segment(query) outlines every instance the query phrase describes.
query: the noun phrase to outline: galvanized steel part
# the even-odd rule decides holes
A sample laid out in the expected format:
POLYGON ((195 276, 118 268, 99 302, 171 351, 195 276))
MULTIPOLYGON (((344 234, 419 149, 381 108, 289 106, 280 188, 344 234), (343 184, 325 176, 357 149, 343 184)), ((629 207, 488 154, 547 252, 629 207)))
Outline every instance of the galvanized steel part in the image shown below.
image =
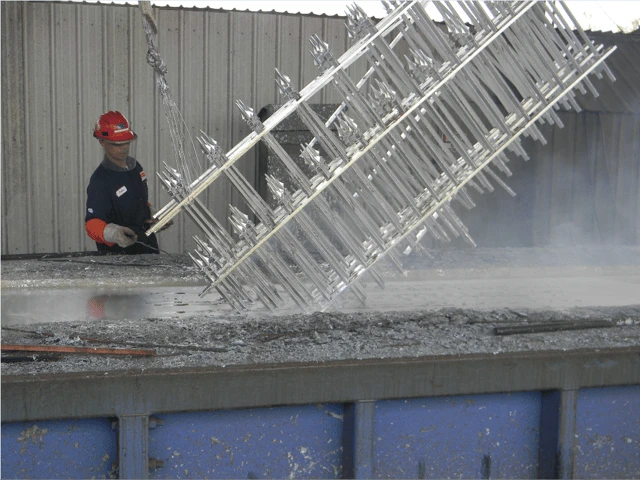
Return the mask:
POLYGON ((384 2, 388 15, 376 23, 357 5, 348 6, 346 27, 355 44, 337 59, 328 44, 317 35, 310 37, 311 53, 320 75, 299 92, 286 74, 276 69, 276 84, 287 102, 264 122, 240 99, 235 103, 252 132, 225 154, 215 140, 205 133, 197 139, 207 162, 201 167, 188 158, 181 117, 164 78, 166 69, 157 49, 155 24, 145 19, 149 51, 148 60, 156 73, 176 152, 177 168, 166 165, 159 178, 173 200, 156 214, 157 223, 147 232, 151 235, 182 210, 203 230, 190 257, 210 283, 203 294, 215 289, 238 311, 259 303, 273 312, 292 300, 304 311, 325 310, 346 290, 363 302, 367 300, 357 281, 367 274, 382 288, 385 284, 379 267, 385 259, 402 273, 402 256, 418 249, 425 234, 444 242, 458 236, 475 246, 467 228, 454 211, 453 201, 469 209, 474 206, 470 190, 479 195, 498 186, 515 195, 502 178, 512 175, 507 163, 514 157, 529 159, 520 142, 521 134, 546 143, 537 125, 544 122, 563 127, 556 111, 560 106, 580 110, 575 93, 598 95, 589 76, 615 78, 603 61, 615 50, 592 43, 563 2, 384 2), (257 143, 262 141, 281 163, 280 178, 270 171, 265 179, 273 202, 267 202, 234 164, 257 143), (229 205, 229 233, 197 197, 224 175, 243 199, 243 207, 229 205), (295 112, 315 138, 301 147, 300 158, 292 158, 270 131, 295 112), (324 88, 336 89, 344 101, 326 123, 310 108, 309 99, 324 88), (347 68, 360 58, 365 58, 370 67, 362 79, 352 80, 347 68), (443 20, 436 23, 426 10, 434 7, 443 20))

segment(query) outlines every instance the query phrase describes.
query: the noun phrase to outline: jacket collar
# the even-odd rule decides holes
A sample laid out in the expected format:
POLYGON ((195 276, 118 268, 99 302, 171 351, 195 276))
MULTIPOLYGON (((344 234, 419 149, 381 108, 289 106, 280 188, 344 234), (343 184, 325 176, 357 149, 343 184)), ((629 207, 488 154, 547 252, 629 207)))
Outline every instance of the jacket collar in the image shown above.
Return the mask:
POLYGON ((125 172, 130 171, 134 169, 136 165, 136 160, 129 156, 125 159, 126 164, 125 168, 120 167, 114 163, 105 155, 101 164, 104 167, 109 170, 120 172, 125 172))

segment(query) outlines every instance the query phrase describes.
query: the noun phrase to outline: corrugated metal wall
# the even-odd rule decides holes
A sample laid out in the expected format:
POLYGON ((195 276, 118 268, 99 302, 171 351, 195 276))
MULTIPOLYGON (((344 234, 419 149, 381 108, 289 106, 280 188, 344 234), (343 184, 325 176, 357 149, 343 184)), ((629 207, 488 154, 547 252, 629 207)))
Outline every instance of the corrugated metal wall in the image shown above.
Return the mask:
MULTIPOLYGON (((541 130, 548 143, 543 145, 528 138, 523 140, 523 146, 532 158, 526 162, 518 157, 508 164, 514 175, 505 181, 518 194, 514 199, 498 187, 494 193, 479 195, 471 193, 477 206, 469 211, 457 208, 478 246, 493 247, 534 247, 550 245, 640 245, 640 115, 596 112, 559 112, 564 128, 542 125, 541 130)), ((461 245, 462 241, 455 241, 453 245, 461 245)))
MULTIPOLYGON (((165 162, 175 165, 167 124, 157 92, 152 69, 146 62, 146 43, 138 6, 20 2, 2 2, 2 191, 2 254, 95 250, 95 244, 83 232, 86 189, 90 175, 102 159, 101 147, 91 135, 95 120, 106 110, 119 110, 126 114, 140 138, 132 145, 132 154, 142 164, 151 180, 151 203, 158 209, 170 200, 154 175, 165 162)), ((159 48, 169 70, 167 76, 173 95, 194 137, 202 130, 215 137, 226 151, 250 132, 233 103, 238 98, 258 110, 264 105, 282 102, 274 82, 274 67, 279 67, 299 89, 318 76, 307 46, 309 35, 316 33, 329 42, 335 55, 341 54, 350 46, 343 18, 229 11, 161 8, 154 10, 159 28, 159 48)), ((161 249, 179 253, 192 247, 191 235, 198 232, 185 215, 179 215, 175 226, 160 234, 161 249)), ((207 206, 224 222, 229 202, 237 200, 228 183, 217 181, 207 194, 207 206)), ((241 162, 243 172, 251 179, 255 178, 256 151, 250 152, 241 162)), ((338 95, 326 88, 313 102, 338 102, 338 95)), ((364 62, 351 67, 355 77, 364 74, 364 62)))
MULTIPOLYGON (((137 6, 119 5, 18 2, 2 2, 2 254, 95 250, 95 245, 84 233, 85 194, 89 177, 102 158, 101 149, 91 134, 96 118, 105 111, 116 109, 126 114, 139 135, 131 151, 143 166, 151 181, 151 201, 158 209, 169 200, 154 176, 164 161, 175 165, 170 138, 151 69, 146 62, 146 43, 137 6)), ((566 129, 547 129, 549 145, 526 143, 533 160, 514 167, 514 177, 508 182, 520 194, 515 200, 498 192, 478 198, 478 208, 464 215, 473 236, 481 246, 541 246, 574 236, 578 243, 597 241, 628 244, 640 244, 640 169, 640 119, 636 114, 565 113, 566 129)), ((257 109, 281 101, 273 80, 274 66, 282 69, 300 89, 318 75, 307 47, 307 37, 317 32, 339 56, 349 45, 343 18, 268 13, 164 8, 154 9, 159 27, 159 49, 167 64, 169 85, 193 136, 201 129, 214 137, 226 151, 249 133, 233 103, 238 98, 257 109)), ((185 215, 179 215, 175 226, 160 234, 161 248, 170 252, 182 252, 192 247, 191 235, 198 232, 185 215)), ((230 185, 219 179, 206 194, 206 205, 224 222, 228 204, 238 200, 230 185)), ((255 180, 257 157, 255 149, 240 162, 246 176, 255 180)), ((333 103, 340 99, 331 89, 325 89, 312 102, 333 103)), ((353 78, 360 78, 366 68, 362 62, 352 66, 353 78)))

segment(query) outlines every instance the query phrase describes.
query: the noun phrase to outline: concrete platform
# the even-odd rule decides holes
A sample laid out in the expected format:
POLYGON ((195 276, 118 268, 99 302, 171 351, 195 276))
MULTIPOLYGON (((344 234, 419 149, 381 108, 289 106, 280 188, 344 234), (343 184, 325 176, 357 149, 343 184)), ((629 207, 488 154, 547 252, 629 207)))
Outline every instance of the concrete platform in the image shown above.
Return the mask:
POLYGON ((161 255, 127 257, 5 261, 2 265, 2 322, 4 343, 155 348, 157 356, 146 358, 119 358, 99 356, 66 356, 54 362, 2 363, 4 375, 100 371, 165 369, 364 359, 408 358, 438 355, 489 354, 535 351, 634 347, 640 345, 640 248, 574 249, 488 249, 432 251, 432 258, 408 257, 405 276, 389 269, 386 288, 382 291, 372 282, 364 283, 368 298, 364 305, 347 295, 326 311, 301 315, 293 303, 273 315, 259 305, 240 315, 214 294, 199 298, 204 285, 185 258, 161 255), (613 327, 496 337, 494 329, 502 325, 524 325, 563 320, 586 321, 597 319, 611 320, 613 327))

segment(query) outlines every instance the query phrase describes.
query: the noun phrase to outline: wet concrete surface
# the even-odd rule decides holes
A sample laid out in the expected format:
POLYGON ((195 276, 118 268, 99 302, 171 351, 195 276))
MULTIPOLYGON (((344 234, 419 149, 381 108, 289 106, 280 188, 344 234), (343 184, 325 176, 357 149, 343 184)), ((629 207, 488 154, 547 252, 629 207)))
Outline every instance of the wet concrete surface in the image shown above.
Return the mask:
MULTIPOLYGON (((392 274, 387 277, 385 289, 381 291, 373 281, 363 283, 363 289, 367 295, 366 303, 362 304, 349 294, 339 299, 325 311, 338 311, 343 313, 436 310, 443 308, 468 308, 486 310, 505 308, 540 308, 559 309, 586 306, 620 306, 640 303, 640 267, 585 268, 462 269, 457 271, 431 270, 411 271, 406 275, 392 274)), ((2 327, 57 322, 73 322, 105 320, 133 321, 143 318, 183 320, 193 316, 207 316, 212 319, 224 318, 235 313, 215 291, 203 297, 199 296, 205 287, 201 285, 148 286, 65 288, 2 288, 2 327)), ((271 313, 258 303, 252 306, 247 314, 251 316, 277 317, 284 314, 293 314, 299 311, 292 301, 275 313, 271 313)))
POLYGON ((164 286, 148 287, 110 288, 90 288, 2 289, 2 311, 1 315, 3 327, 58 322, 73 322, 105 320, 121 320, 125 321, 151 317, 161 319, 183 319, 194 315, 217 314, 226 309, 219 296, 213 295, 203 298, 198 297, 203 290, 203 286, 164 286))
POLYGON ((215 294, 198 297, 205 285, 184 257, 149 255, 101 261, 129 262, 128 266, 65 261, 14 261, 2 263, 2 342, 6 343, 153 348, 157 355, 145 358, 68 355, 56 361, 2 362, 2 374, 23 374, 237 365, 243 364, 324 361, 360 358, 394 358, 418 356, 640 346, 640 247, 610 249, 481 249, 432 252, 432 258, 416 257, 408 259, 406 276, 388 269, 386 289, 381 291, 371 282, 366 283, 367 303, 363 306, 347 295, 326 311, 301 315, 293 304, 272 315, 258 305, 242 315, 232 310, 215 294), (495 326, 531 324, 548 321, 610 319, 612 327, 604 328, 502 336, 494 335, 495 326))

